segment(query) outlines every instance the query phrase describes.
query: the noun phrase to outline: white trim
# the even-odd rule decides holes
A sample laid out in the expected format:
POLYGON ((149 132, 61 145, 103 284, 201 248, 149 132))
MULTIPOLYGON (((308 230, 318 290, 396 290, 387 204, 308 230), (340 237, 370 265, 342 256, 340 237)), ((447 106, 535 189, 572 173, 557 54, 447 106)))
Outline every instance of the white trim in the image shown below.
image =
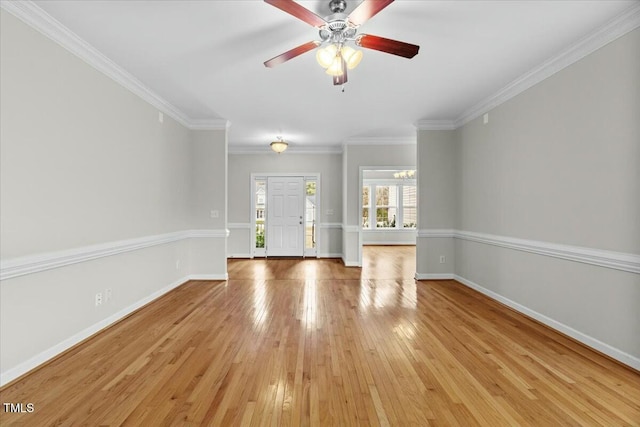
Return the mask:
POLYGON ((0 387, 37 367, 109 326, 117 322, 126 316, 188 281, 189 279, 185 277, 176 281, 161 289, 141 299, 129 306, 75 334, 59 343, 10 369, 0 374, 0 387))
POLYGON ((195 274, 189 275, 187 276, 187 280, 201 281, 224 281, 228 280, 228 273, 223 273, 225 274, 195 274))
POLYGON ((14 1, 3 0, 0 5, 4 9, 84 61, 92 67, 101 72, 157 109, 171 117, 179 123, 189 129, 223 130, 228 128, 230 122, 221 118, 215 118, 203 120, 193 120, 180 110, 157 94, 143 83, 54 18, 30 0, 14 1))
POLYGON ((452 120, 420 120, 415 123, 415 127, 419 130, 456 130, 456 122, 452 120))
POLYGON ((457 239, 492 245, 531 253, 613 269, 640 274, 640 255, 568 245, 495 235, 450 229, 420 229, 417 234, 417 238, 447 238, 452 237, 457 239))
MULTIPOLYGON (((171 117, 189 129, 205 129, 209 130, 228 129, 230 123, 224 118, 200 119, 191 119, 184 113, 154 92, 133 76, 55 19, 30 0, 14 1, 1 0, 0 6, 27 24, 80 58, 153 106, 171 117)), ((420 120, 414 125, 421 130, 451 130, 460 127, 597 50, 640 26, 640 4, 636 4, 621 14, 568 48, 516 79, 500 90, 468 109, 454 120, 420 120)), ((345 140, 345 145, 392 145, 415 144, 415 138, 353 137, 345 140)), ((342 153, 342 147, 333 146, 327 147, 296 147, 296 151, 311 153, 342 153)), ((254 153, 265 153, 269 148, 258 149, 229 146, 229 154, 254 153)))
POLYGON ((560 244, 538 241, 485 234, 466 231, 456 231, 455 237, 459 239, 502 247, 573 261, 639 274, 640 274, 640 255, 624 253, 560 244))
POLYGON ((348 225, 342 224, 341 227, 344 232, 355 233, 359 232, 360 231, 360 227, 357 225, 348 225))
POLYGON ((640 359, 634 356, 607 344, 544 315, 526 307, 499 294, 460 276, 455 275, 454 279, 468 287, 473 289, 517 311, 542 323, 570 337, 635 369, 640 371, 640 359))
POLYGON ((452 229, 417 229, 417 237, 422 238, 451 238, 455 237, 456 230, 452 229))
POLYGON ((342 254, 340 253, 320 253, 319 255, 318 253, 318 258, 337 258, 342 259, 342 254))
POLYGON ((414 241, 382 241, 368 240, 365 242, 363 242, 363 246, 414 246, 416 245, 414 241))
POLYGON ((227 130, 231 127, 231 122, 225 119, 219 118, 212 118, 208 119, 188 119, 187 126, 189 129, 196 130, 227 130))
POLYGON ((251 223, 228 223, 227 226, 230 229, 251 229, 251 223))
POLYGON ((606 45, 640 26, 640 4, 636 4, 618 16, 566 49, 514 80, 496 93, 491 95, 472 107, 468 109, 455 120, 455 128, 458 128, 530 88, 606 45))
POLYGON ((228 236, 228 230, 186 230, 176 232, 104 243, 60 251, 32 255, 0 261, 0 281, 57 268, 119 254, 186 239, 191 238, 224 238, 228 236))
POLYGON ((418 273, 416 272, 415 276, 415 280, 450 280, 454 279, 454 274, 450 273, 434 274, 422 273, 418 273))
POLYGON ((236 253, 234 254, 229 254, 227 255, 227 259, 250 259, 254 257, 249 253, 236 253))
POLYGON ((417 235, 416 229, 407 227, 399 228, 394 228, 390 227, 386 228, 383 227, 379 228, 375 228, 371 229, 367 228, 362 228, 362 232, 372 236, 377 235, 381 235, 394 233, 411 234, 417 235))
POLYGON ((417 138, 415 135, 411 137, 355 137, 347 138, 344 142, 344 146, 357 145, 415 145, 417 138))
POLYGON ((341 254, 340 256, 343 263, 346 267, 361 267, 361 265, 357 262, 359 261, 347 261, 341 254))
MULTIPOLYGON (((342 146, 330 145, 326 146, 289 144, 288 149, 280 155, 303 154, 341 154, 343 150, 342 146)), ((228 154, 240 155, 243 154, 252 155, 257 154, 262 155, 269 154, 278 155, 272 151, 268 144, 263 145, 230 145, 228 148, 228 154)))

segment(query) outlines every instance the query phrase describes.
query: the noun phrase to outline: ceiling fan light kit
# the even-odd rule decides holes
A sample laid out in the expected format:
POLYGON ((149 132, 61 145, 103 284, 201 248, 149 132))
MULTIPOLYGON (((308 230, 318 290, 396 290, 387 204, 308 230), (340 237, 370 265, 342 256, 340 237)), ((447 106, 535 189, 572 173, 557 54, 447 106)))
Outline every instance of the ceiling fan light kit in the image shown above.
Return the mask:
POLYGON ((352 42, 358 46, 407 58, 413 58, 419 52, 419 46, 382 37, 365 34, 357 35, 358 27, 393 2, 395 0, 363 0, 348 16, 344 14, 346 7, 346 0, 331 0, 329 4, 330 9, 333 14, 326 17, 324 19, 292 0, 263 0, 268 3, 319 29, 320 41, 312 41, 299 46, 269 60, 263 64, 267 67, 274 67, 306 52, 317 48, 316 60, 332 78, 334 85, 344 85, 348 80, 347 71, 355 68, 361 62, 363 55, 362 51, 353 48, 345 43, 352 42))

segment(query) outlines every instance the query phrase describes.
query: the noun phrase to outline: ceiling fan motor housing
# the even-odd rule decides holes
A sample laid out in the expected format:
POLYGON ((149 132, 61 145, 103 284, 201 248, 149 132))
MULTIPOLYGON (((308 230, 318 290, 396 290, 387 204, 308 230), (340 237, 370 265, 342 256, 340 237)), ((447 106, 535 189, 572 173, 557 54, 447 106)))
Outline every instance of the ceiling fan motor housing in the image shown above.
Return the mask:
POLYGON ((329 4, 329 7, 332 13, 343 13, 346 8, 346 1, 344 0, 331 0, 329 4))
POLYGON ((354 38, 357 30, 351 25, 350 25, 346 19, 337 18, 337 19, 328 20, 327 25, 319 30, 319 36, 323 42, 329 41, 333 43, 341 43, 354 38))

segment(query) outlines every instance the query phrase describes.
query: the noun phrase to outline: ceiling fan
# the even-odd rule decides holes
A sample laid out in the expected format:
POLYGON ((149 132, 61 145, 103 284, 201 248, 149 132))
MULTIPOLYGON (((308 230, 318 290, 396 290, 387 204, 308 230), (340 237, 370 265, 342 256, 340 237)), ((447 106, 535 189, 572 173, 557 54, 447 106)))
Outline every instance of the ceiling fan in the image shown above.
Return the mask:
POLYGON ((363 0, 348 16, 344 12, 346 8, 346 0, 330 0, 329 6, 332 14, 323 18, 292 0, 263 0, 267 3, 319 29, 320 39, 303 44, 264 62, 265 67, 273 67, 323 45, 327 46, 319 49, 316 56, 317 61, 326 69, 327 74, 333 75, 333 85, 344 85, 347 81, 347 70, 355 68, 362 58, 362 53, 345 44, 352 41, 358 46, 396 55, 407 58, 413 58, 419 52, 419 46, 403 42, 367 34, 357 34, 358 27, 375 15, 395 0, 363 0))

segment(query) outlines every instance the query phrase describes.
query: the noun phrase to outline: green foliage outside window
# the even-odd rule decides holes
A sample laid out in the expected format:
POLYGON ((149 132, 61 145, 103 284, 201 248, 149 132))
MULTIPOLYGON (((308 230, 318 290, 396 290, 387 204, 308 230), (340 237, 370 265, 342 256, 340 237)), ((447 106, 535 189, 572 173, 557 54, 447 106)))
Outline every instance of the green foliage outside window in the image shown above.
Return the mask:
POLYGON ((265 241, 264 226, 260 227, 261 226, 257 226, 256 229, 256 248, 264 248, 265 246, 265 241))

